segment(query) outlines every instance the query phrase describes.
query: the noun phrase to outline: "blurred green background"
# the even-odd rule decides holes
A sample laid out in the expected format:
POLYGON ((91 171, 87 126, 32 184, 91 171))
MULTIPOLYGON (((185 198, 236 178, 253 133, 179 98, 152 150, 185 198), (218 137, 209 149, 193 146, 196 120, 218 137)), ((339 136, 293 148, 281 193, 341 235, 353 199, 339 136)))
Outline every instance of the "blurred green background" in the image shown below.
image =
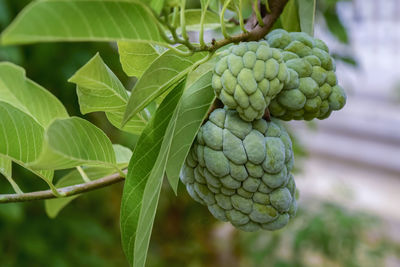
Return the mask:
MULTIPOLYGON (((217 222, 209 213, 207 209, 191 200, 182 186, 177 198, 165 183, 162 193, 152 236, 147 265, 152 266, 288 266, 385 266, 388 260, 400 254, 400 245, 389 238, 385 228, 385 223, 378 218, 355 210, 348 210, 336 204, 327 202, 302 202, 296 219, 281 231, 249 233, 239 232, 227 224, 217 222)), ((55 220, 45 216, 43 202, 0 205, 0 266, 89 266, 128 266, 120 246, 119 211, 122 183, 87 194, 74 201, 61 212, 55 220)), ((24 67, 29 77, 49 90, 62 101, 71 115, 81 116, 74 86, 66 80, 98 51, 104 60, 129 89, 135 81, 127 77, 122 71, 115 45, 106 43, 53 43, 14 47, 0 48, 0 60, 11 61, 24 67)), ((328 30, 340 41, 348 43, 347 33, 336 13, 336 0, 319 1, 319 13, 325 21, 328 30)), ((138 137, 115 130, 102 113, 94 113, 84 117, 103 129, 114 142, 133 148, 138 137)), ((4 28, 29 1, 23 0, 0 0, 0 29, 4 28)), ((14 176, 25 192, 47 188, 43 182, 22 168, 15 166, 14 176)), ((13 192, 5 179, 0 179, 1 193, 13 192)), ((297 158, 307 156, 302 147, 296 144, 297 158)), ((337 55, 347 62, 355 65, 355 60, 350 57, 337 55)), ((188 3, 194 8, 197 3, 188 3)))

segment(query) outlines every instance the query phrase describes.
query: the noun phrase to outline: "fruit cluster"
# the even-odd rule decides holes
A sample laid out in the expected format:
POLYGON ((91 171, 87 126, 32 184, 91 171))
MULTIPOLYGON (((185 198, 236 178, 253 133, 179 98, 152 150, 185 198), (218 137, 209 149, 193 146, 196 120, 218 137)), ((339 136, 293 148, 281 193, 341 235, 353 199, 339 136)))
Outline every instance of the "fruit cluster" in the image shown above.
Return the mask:
POLYGON ((183 166, 180 177, 191 197, 202 204, 206 205, 213 216, 222 221, 229 221, 236 227, 245 231, 255 231, 259 229, 274 230, 283 228, 296 213, 297 207, 295 196, 296 186, 291 172, 294 162, 291 138, 278 120, 310 120, 314 118, 324 119, 328 117, 332 111, 341 109, 346 101, 346 96, 342 88, 337 83, 334 60, 329 56, 327 45, 320 40, 313 38, 304 33, 289 33, 280 29, 270 32, 263 41, 242 43, 232 46, 221 54, 220 60, 215 65, 212 85, 218 98, 223 102, 224 108, 214 110, 200 129, 183 166), (266 110, 270 112, 273 118, 263 118, 266 110))

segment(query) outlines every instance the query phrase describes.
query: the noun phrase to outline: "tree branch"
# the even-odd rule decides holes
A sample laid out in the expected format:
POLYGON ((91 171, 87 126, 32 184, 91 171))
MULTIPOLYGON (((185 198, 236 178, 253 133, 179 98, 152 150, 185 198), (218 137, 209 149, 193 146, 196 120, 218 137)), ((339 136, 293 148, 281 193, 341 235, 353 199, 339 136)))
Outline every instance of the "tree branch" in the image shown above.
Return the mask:
MULTIPOLYGON (((87 192, 114 184, 122 181, 125 179, 118 173, 117 173, 86 183, 63 187, 56 190, 64 197, 67 197, 87 192)), ((0 195, 0 203, 20 202, 57 198, 50 189, 44 191, 40 191, 18 194, 6 194, 0 195)), ((122 172, 126 173, 126 170, 122 172)))
POLYGON ((271 13, 264 15, 263 20, 264 26, 257 25, 250 31, 245 33, 237 34, 239 35, 229 37, 229 38, 214 42, 210 45, 205 47, 195 47, 195 52, 204 51, 215 51, 220 48, 231 43, 238 43, 242 41, 257 41, 263 38, 267 34, 281 14, 288 0, 270 0, 269 5, 271 13))

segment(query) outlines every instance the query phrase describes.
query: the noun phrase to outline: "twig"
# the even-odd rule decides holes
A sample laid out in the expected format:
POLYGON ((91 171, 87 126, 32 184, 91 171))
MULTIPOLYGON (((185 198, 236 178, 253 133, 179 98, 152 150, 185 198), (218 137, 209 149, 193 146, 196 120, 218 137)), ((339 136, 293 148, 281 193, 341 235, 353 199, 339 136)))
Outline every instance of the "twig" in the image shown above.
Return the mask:
MULTIPOLYGON (((57 189, 60 195, 64 197, 72 196, 108 186, 122 181, 125 179, 118 173, 116 173, 111 175, 86 183, 69 186, 57 189)), ((45 191, 40 191, 18 194, 6 194, 0 195, 0 203, 20 202, 57 198, 54 194, 52 190, 43 190, 45 191)), ((123 172, 126 173, 126 171, 123 172)))
POLYGON ((203 47, 195 47, 195 52, 202 51, 215 51, 220 48, 231 43, 238 43, 242 41, 257 41, 263 38, 269 31, 282 12, 288 0, 269 0, 269 6, 271 13, 266 14, 263 20, 264 26, 256 25, 251 31, 243 33, 224 39, 215 42, 209 46, 203 47))

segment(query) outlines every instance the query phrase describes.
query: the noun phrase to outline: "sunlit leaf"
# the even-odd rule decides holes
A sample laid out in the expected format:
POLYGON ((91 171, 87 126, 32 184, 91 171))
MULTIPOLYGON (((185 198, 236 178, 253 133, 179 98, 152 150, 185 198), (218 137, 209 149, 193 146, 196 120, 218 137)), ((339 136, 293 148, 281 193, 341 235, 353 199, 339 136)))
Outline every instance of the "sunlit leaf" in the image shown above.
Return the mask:
POLYGON ((131 42, 119 41, 118 44, 118 49, 120 57, 120 61, 122 65, 124 72, 129 76, 133 76, 140 77, 144 72, 150 65, 159 55, 157 51, 152 45, 144 43, 135 42, 131 42))
POLYGON ((97 111, 118 111, 124 109, 128 99, 128 94, 123 85, 111 70, 107 66, 98 53, 74 74, 68 81, 77 84, 77 93, 81 112, 84 114, 97 111))
POLYGON ((121 0, 108 1, 100 0, 40 0, 33 2, 25 8, 3 33, 1 38, 2 44, 20 44, 40 42, 63 41, 100 41, 133 40, 144 42, 149 42, 164 43, 155 25, 156 20, 149 8, 140 1, 130 0, 131 1, 121 0))
POLYGON ((211 86, 212 71, 210 70, 201 76, 186 89, 174 113, 164 138, 169 138, 171 141, 171 147, 168 154, 168 161, 166 170, 168 179, 171 186, 176 193, 179 180, 179 174, 185 159, 200 126, 205 117, 210 106, 215 98, 214 92, 211 86))
POLYGON ((83 119, 75 117, 64 119, 57 119, 49 126, 45 133, 45 142, 41 154, 34 162, 28 165, 35 169, 66 169, 81 165, 107 165, 111 166, 115 165, 116 161, 111 142, 105 134, 101 130, 91 123, 83 119))
POLYGON ((43 127, 28 115, 10 104, 0 101, 0 153, 18 162, 25 163, 31 162, 37 159, 41 152, 43 145, 43 137, 44 131, 43 127))
POLYGON ((68 115, 62 103, 52 94, 25 76, 25 70, 18 66, 8 62, 2 62, 0 65, 0 101, 5 102, 19 109, 30 116, 39 124, 43 127, 47 127, 55 118, 67 118, 68 115))
POLYGON ((127 177, 125 182, 121 206, 121 232, 123 248, 131 266, 139 267, 143 267, 145 263, 152 228, 161 187, 166 165, 166 158, 170 144, 169 142, 163 142, 165 132, 184 88, 184 82, 181 82, 176 88, 171 91, 161 104, 156 113, 141 135, 135 149, 129 165, 127 177))
POLYGON ((151 116, 151 111, 147 108, 137 114, 122 128, 121 128, 122 120, 128 100, 128 93, 117 77, 108 67, 101 58, 99 54, 96 54, 93 58, 74 74, 69 80, 77 85, 77 93, 81 112, 84 114, 91 112, 102 111, 106 112, 107 117, 113 125, 123 130, 135 134, 140 134, 151 116))
POLYGON ((177 54, 172 50, 168 50, 157 58, 144 73, 133 89, 125 113, 123 122, 126 123, 135 115, 164 92, 172 85, 182 79, 193 66, 198 61, 205 57, 208 53, 196 53, 190 56, 181 56, 177 54))

